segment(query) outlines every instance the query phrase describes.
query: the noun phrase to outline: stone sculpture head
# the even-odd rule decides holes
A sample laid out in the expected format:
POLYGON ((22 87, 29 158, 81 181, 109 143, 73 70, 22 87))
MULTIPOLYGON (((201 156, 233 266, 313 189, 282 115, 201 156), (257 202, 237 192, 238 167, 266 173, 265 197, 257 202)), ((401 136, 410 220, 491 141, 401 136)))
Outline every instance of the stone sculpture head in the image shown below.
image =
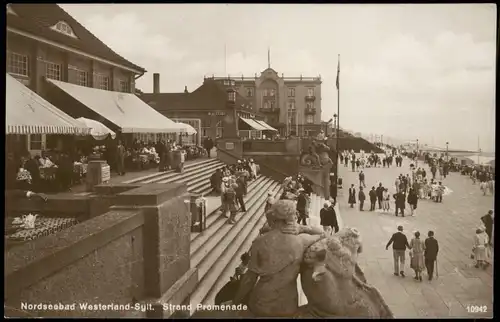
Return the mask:
POLYGON ((266 214, 267 223, 271 229, 276 229, 286 233, 294 233, 298 231, 297 222, 297 218, 296 203, 291 200, 277 200, 271 207, 266 214))

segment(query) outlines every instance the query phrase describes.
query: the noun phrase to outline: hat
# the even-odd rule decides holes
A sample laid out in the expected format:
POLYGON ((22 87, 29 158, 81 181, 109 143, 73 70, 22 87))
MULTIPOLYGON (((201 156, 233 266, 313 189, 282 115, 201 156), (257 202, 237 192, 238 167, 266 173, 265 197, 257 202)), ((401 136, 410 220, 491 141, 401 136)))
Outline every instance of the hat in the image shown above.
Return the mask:
POLYGON ((243 161, 239 160, 238 159, 237 163, 241 163, 243 161))
POLYGON ((272 196, 273 194, 270 190, 268 193, 268 196, 272 196))
POLYGON ((229 180, 228 177, 223 177, 222 180, 223 182, 227 182, 229 180))
POLYGON ((331 205, 327 202, 325 202, 324 205, 324 207, 328 207, 331 205))
POLYGON ((254 160, 252 159, 250 159, 249 162, 254 162, 254 160))
POLYGON ((300 192, 305 191, 303 188, 300 188, 296 191, 300 192))

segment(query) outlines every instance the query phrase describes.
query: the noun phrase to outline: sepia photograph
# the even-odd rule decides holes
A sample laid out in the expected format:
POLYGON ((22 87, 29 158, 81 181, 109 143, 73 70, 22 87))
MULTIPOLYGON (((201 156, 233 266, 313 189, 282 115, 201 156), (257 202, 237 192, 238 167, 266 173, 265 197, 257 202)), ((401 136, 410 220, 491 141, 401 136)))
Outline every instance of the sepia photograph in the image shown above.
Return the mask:
POLYGON ((6 48, 4 318, 166 318, 255 319, 260 318, 493 319, 493 310, 496 81, 499 37, 496 3, 389 4, 153 3, 9 3, 6 7, 6 48))

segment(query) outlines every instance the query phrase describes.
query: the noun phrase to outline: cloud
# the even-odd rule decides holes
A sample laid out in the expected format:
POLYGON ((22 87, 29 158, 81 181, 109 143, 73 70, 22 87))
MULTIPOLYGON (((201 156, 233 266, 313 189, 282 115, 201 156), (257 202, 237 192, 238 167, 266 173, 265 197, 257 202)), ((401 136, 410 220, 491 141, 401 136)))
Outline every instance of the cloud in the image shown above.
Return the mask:
POLYGON ((111 17, 99 14, 90 16, 85 20, 84 25, 110 47, 115 51, 131 61, 144 66, 148 69, 147 66, 156 66, 161 65, 166 62, 177 62, 182 60, 187 52, 175 47, 170 38, 148 26, 145 16, 141 18, 136 14, 132 12, 125 12, 119 13, 111 17))

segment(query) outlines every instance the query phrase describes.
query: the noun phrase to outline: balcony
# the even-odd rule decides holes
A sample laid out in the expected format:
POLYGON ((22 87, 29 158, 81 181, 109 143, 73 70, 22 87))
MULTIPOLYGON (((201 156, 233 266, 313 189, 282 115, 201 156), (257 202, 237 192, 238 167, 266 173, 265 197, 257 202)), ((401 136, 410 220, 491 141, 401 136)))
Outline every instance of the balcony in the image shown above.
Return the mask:
POLYGON ((316 113, 316 108, 312 107, 314 108, 306 107, 305 112, 305 114, 310 114, 315 115, 316 113))
POLYGON ((305 98, 306 101, 315 101, 316 98, 315 95, 306 95, 305 98))

